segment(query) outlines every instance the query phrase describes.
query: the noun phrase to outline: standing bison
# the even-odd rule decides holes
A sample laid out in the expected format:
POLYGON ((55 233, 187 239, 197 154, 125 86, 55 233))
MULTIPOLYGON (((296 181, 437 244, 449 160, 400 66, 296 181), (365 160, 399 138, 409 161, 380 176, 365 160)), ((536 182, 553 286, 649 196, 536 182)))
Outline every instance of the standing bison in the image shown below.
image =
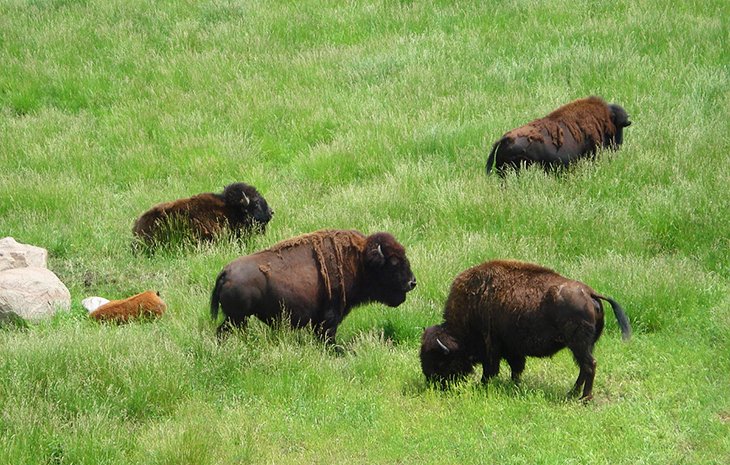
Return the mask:
POLYGON ((139 241, 148 246, 152 246, 168 242, 173 235, 177 233, 197 241, 210 241, 216 238, 225 230, 229 230, 237 237, 255 232, 265 232, 266 225, 271 220, 273 213, 266 201, 255 188, 244 183, 234 183, 225 187, 222 193, 205 193, 169 202, 158 204, 139 217, 133 227, 133 233, 139 241))
POLYGON ((392 235, 383 232, 365 236, 359 232, 350 230, 322 230, 282 241, 267 249, 235 260, 226 266, 218 276, 211 297, 211 317, 216 320, 220 306, 225 317, 218 329, 218 334, 232 327, 244 327, 249 316, 255 316, 269 325, 287 314, 293 327, 312 325, 318 335, 327 342, 334 343, 338 326, 354 306, 374 301, 396 307, 405 301, 407 293, 417 285, 403 247, 392 235))
POLYGON ((592 96, 587 98, 576 100, 559 108, 548 115, 506 133, 493 145, 486 164, 487 175, 494 169, 503 177, 506 168, 518 169, 523 165, 540 164, 545 170, 566 167, 574 161, 587 156, 594 156, 598 148, 618 149, 623 141, 623 128, 628 127, 631 123, 625 110, 619 105, 607 103, 599 97, 592 96))
POLYGON ((442 383, 468 375, 476 363, 481 363, 483 368, 482 382, 486 382, 499 373, 500 359, 505 359, 510 366, 513 380, 517 383, 524 368, 527 356, 542 357, 551 356, 566 346, 570 349, 580 369, 579 375, 571 392, 574 396, 583 388, 581 399, 591 399, 596 363, 591 353, 604 328, 604 316, 601 299, 611 304, 624 338, 629 339, 631 331, 628 319, 617 301, 599 294, 583 283, 565 278, 551 270, 537 265, 515 261, 490 261, 466 270, 455 278, 445 306, 444 323, 427 328, 423 335, 420 355, 422 370, 428 380, 442 383))

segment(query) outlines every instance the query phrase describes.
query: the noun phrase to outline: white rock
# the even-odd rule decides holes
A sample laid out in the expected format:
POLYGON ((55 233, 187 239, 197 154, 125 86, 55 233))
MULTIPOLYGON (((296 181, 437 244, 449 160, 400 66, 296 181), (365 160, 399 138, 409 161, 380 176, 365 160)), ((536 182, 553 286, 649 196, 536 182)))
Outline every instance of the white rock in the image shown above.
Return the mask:
POLYGON ((97 309, 99 307, 111 301, 106 298, 95 296, 85 298, 81 302, 82 306, 90 313, 97 309))
POLYGON ((8 269, 30 267, 47 268, 47 258, 48 254, 46 250, 40 247, 18 243, 13 237, 6 237, 0 240, 0 271, 8 269))
POLYGON ((53 272, 45 268, 33 267, 0 270, 0 319, 10 312, 26 320, 35 322, 52 317, 59 310, 69 310, 71 303, 70 293, 66 287, 53 272))

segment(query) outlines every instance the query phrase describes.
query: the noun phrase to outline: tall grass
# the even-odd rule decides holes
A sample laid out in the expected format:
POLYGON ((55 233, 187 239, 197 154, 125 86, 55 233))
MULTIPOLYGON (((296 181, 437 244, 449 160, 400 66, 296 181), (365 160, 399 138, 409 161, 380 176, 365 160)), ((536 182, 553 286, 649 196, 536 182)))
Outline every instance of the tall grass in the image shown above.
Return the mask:
POLYGON ((48 248, 51 267, 71 289, 73 309, 37 326, 0 328, 0 463, 382 463, 724 463, 730 454, 730 266, 730 163, 727 4, 720 1, 637 1, 382 2, 0 0, 0 235, 48 248), (547 359, 529 359, 521 386, 513 386, 505 372, 487 387, 479 385, 479 374, 442 392, 427 386, 419 370, 418 349, 422 327, 438 323, 451 279, 463 269, 493 257, 539 262, 617 299, 627 311, 634 328, 633 341, 623 344, 612 316, 595 352, 598 363, 594 403, 584 406, 564 398, 578 371, 568 352, 547 359), (256 323, 219 344, 206 308, 215 276, 230 260, 292 236, 325 227, 391 232, 405 245, 419 284, 397 310, 374 304, 355 309, 337 332, 344 354, 329 351, 310 334, 256 323), (556 177, 532 169, 504 180, 483 175, 488 149, 501 134, 576 98, 594 94, 626 107, 633 121, 622 148, 556 177), (131 254, 131 228, 136 217, 155 203, 220 189, 235 180, 254 184, 277 213, 264 236, 197 247, 175 247, 150 256, 131 254), (116 327, 90 322, 79 302, 90 294, 122 299, 147 289, 159 289, 169 311, 160 321, 116 327))

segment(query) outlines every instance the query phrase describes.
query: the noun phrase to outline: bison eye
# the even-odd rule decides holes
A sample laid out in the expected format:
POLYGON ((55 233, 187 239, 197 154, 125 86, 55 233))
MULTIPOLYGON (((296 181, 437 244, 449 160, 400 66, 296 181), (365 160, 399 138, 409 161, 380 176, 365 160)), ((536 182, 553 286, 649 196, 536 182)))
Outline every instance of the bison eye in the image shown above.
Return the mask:
POLYGON ((399 262, 398 258, 394 257, 391 257, 389 260, 389 264, 394 267, 398 265, 399 263, 399 262))

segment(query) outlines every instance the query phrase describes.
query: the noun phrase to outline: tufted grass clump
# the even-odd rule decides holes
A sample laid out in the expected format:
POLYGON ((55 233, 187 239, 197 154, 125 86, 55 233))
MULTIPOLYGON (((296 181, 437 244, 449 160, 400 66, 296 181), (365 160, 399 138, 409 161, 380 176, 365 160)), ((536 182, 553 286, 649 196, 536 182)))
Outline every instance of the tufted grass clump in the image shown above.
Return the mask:
POLYGON ((234 0, 187 2, 16 0, 0 3, 0 235, 47 248, 50 267, 72 292, 72 309, 39 324, 0 323, 0 464, 466 463, 669 463, 716 464, 730 456, 730 323, 729 120, 726 2, 592 1, 432 2, 245 2, 234 0), (547 359, 528 359, 521 385, 511 384, 507 364, 489 386, 479 384, 480 370, 444 391, 425 383, 418 357, 422 328, 439 323, 452 279, 466 268, 496 257, 539 262, 618 300, 631 320, 634 338, 625 344, 610 312, 594 353, 597 363, 593 402, 584 405, 565 397, 579 371, 567 350, 547 359), (215 277, 229 261, 321 227, 391 232, 405 247, 419 284, 398 309, 375 303, 356 308, 339 327, 337 350, 324 345, 309 331, 252 322, 219 341, 208 308, 215 277), (625 107, 633 122, 619 151, 606 151, 555 176, 533 168, 501 178, 483 173, 489 149, 500 135, 588 94, 625 107), (246 182, 259 190, 276 213, 265 234, 195 245, 175 234, 154 254, 132 253, 134 220, 155 204, 222 189, 231 182, 246 182), (79 302, 90 295, 122 299, 146 290, 158 290, 169 308, 159 320, 112 326, 91 321, 79 302))

